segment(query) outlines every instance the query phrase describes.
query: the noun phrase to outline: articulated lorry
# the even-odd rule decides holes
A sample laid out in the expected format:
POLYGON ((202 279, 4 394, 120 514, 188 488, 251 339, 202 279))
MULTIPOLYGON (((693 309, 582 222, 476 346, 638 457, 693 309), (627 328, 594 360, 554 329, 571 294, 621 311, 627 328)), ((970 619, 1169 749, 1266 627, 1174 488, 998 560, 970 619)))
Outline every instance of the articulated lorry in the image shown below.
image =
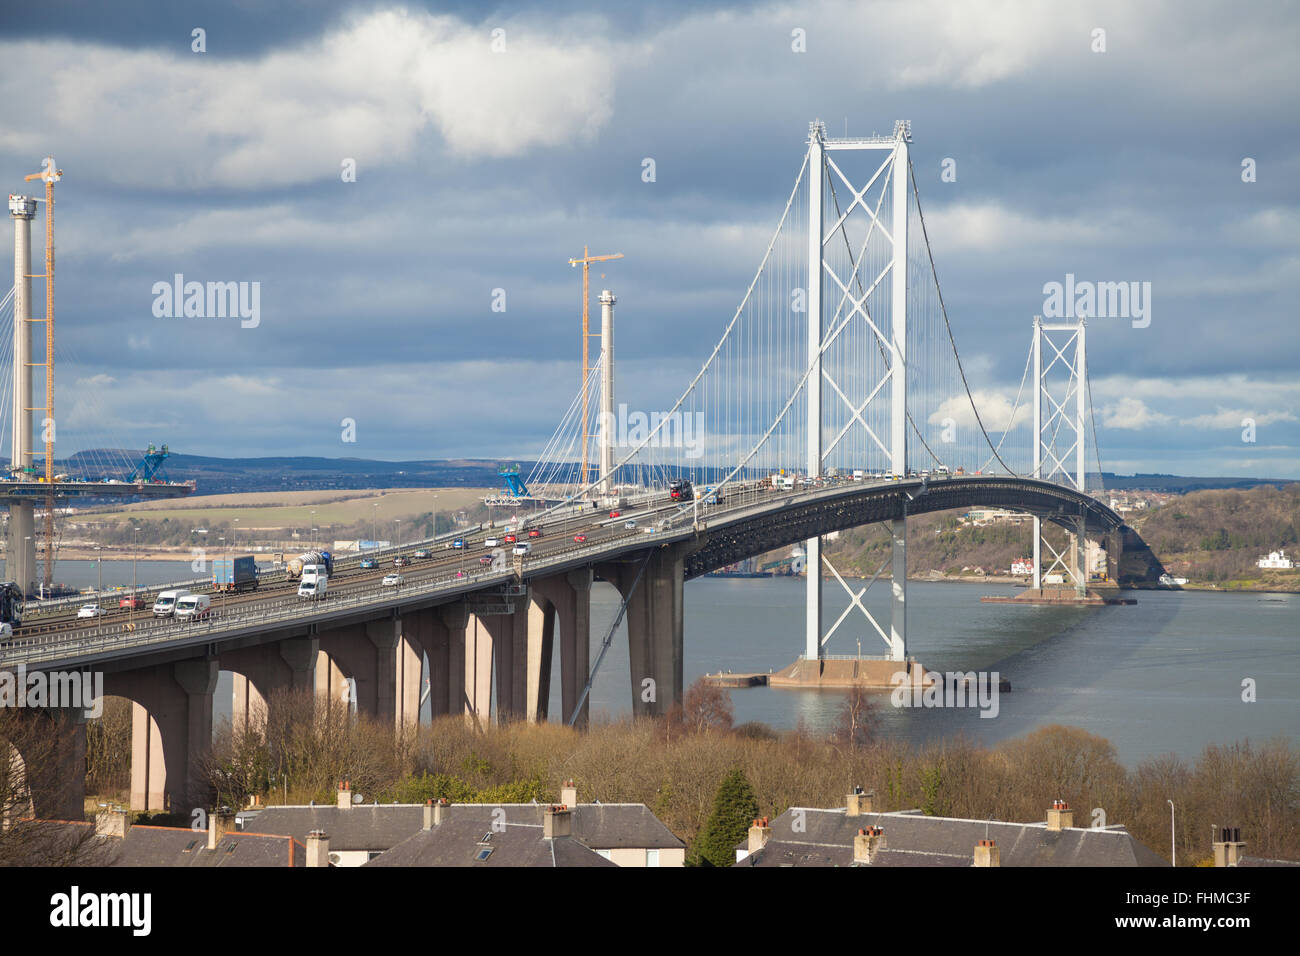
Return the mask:
POLYGON ((246 555, 230 558, 218 558, 213 561, 213 583, 215 591, 233 591, 256 590, 259 582, 258 571, 254 556, 246 555))
POLYGON ((304 553, 294 558, 289 559, 286 563, 286 573, 289 580, 301 580, 304 566, 316 564, 324 566, 327 575, 333 575, 334 569, 332 556, 329 551, 313 550, 304 553))

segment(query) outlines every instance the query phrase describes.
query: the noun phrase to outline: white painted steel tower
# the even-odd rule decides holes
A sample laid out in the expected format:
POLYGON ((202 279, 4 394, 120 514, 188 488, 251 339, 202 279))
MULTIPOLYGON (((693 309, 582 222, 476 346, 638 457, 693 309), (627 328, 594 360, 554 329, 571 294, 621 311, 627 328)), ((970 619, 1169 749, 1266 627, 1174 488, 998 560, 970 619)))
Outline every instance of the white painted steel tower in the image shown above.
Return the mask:
MULTIPOLYGON (((828 277, 834 284, 830 291, 840 302, 851 301, 851 312, 865 319, 889 360, 889 369, 861 407, 853 408, 854 418, 867 427, 862 413, 872 401, 885 399, 887 382, 889 433, 883 441, 868 428, 868 433, 888 458, 893 475, 908 475, 907 347, 909 180, 910 123, 898 121, 892 136, 827 139, 821 120, 810 124, 808 163, 809 207, 807 317, 808 344, 807 429, 807 477, 818 478, 835 443, 828 448, 824 442, 823 384, 827 384, 842 399, 845 392, 821 359, 835 336, 827 334, 823 313, 823 284, 828 277), (856 205, 872 218, 868 238, 876 232, 891 251, 888 269, 889 323, 875 321, 868 313, 866 303, 871 290, 852 296, 857 261, 845 272, 826 256, 827 246, 856 205), (867 151, 885 155, 865 184, 854 185, 831 155, 843 151, 867 151), (854 199, 827 231, 824 224, 823 178, 834 176, 853 192, 854 199), (883 224, 862 200, 876 186, 889 195, 889 227, 883 224)), ((906 657, 906 517, 892 522, 892 556, 891 615, 888 635, 853 592, 851 608, 857 606, 888 646, 890 660, 903 661, 906 657)), ((821 554, 820 537, 807 540, 806 660, 820 660, 823 646, 848 612, 824 635, 822 631, 822 566, 826 565, 848 591, 847 586, 821 554)))

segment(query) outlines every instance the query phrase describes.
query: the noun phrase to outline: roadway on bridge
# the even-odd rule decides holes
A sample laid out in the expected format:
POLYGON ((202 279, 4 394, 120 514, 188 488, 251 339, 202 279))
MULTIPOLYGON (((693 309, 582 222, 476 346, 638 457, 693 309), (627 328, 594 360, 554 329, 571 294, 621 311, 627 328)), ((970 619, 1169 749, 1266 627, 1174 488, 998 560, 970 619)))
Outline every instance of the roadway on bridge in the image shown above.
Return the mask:
MULTIPOLYGON (((516 534, 532 548, 522 559, 512 557, 510 544, 488 550, 483 541, 506 534, 504 528, 481 528, 463 533, 466 548, 452 549, 449 542, 418 541, 385 553, 377 570, 360 569, 361 554, 340 559, 325 598, 317 601, 297 597, 297 583, 275 572, 254 592, 212 595, 212 620, 181 623, 154 617, 150 611, 119 611, 93 621, 75 618, 74 612, 34 620, 18 630, 9 646, 0 645, 0 664, 72 658, 99 640, 144 649, 154 643, 175 643, 190 640, 221 640, 224 631, 245 628, 255 616, 282 624, 295 615, 307 616, 342 604, 380 608, 408 604, 417 597, 433 604, 451 601, 474 591, 500 586, 533 573, 549 574, 573 564, 615 560, 658 543, 691 536, 697 510, 701 529, 741 525, 753 514, 770 513, 831 496, 867 497, 873 490, 900 489, 923 496, 927 484, 917 479, 852 481, 846 478, 830 478, 798 491, 773 488, 763 480, 728 486, 723 504, 713 505, 704 500, 688 504, 668 500, 666 491, 633 503, 615 518, 602 509, 522 520, 516 534), (403 576, 402 586, 382 586, 382 577, 395 571, 403 576), (532 540, 526 536, 528 527, 540 528, 543 536, 532 540), (400 553, 411 563, 395 568, 394 557, 400 553), (412 558, 416 550, 432 550, 429 559, 412 558)), ((930 488, 1008 480, 995 478, 969 479, 937 479, 929 483, 930 488)))

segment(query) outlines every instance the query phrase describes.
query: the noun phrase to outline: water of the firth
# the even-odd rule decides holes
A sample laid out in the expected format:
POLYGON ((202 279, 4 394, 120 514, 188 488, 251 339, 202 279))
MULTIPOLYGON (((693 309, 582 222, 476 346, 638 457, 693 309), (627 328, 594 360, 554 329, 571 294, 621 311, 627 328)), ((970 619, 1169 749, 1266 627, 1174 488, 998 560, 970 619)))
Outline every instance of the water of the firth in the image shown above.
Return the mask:
MULTIPOLYGON (((1136 606, 1078 609, 980 604, 981 594, 1016 594, 1011 586, 909 582, 908 647, 924 666, 935 671, 997 671, 1011 682, 1012 692, 1000 695, 997 718, 980 718, 978 709, 894 709, 887 693, 879 695, 882 733, 919 742, 959 731, 990 744, 1053 723, 1077 726, 1112 740, 1126 764, 1166 752, 1193 759, 1206 744, 1300 734, 1300 594, 1136 592, 1136 606), (1256 702, 1243 702, 1243 680, 1256 682, 1256 702)), ((762 671, 787 666, 803 648, 803 579, 703 579, 686 584, 685 681, 719 670, 762 671)), ((801 718, 814 731, 832 727, 845 692, 756 689, 730 690, 737 722, 761 721, 779 729, 793 728, 801 718)), ((616 635, 593 685, 592 714, 615 716, 629 712, 632 690, 624 625, 616 635)), ((825 648, 828 653, 855 653, 880 654, 885 644, 856 611, 825 648)), ((615 592, 606 584, 593 587, 592 662, 617 608, 615 592)), ((190 578, 189 562, 140 561, 140 585, 190 578)), ((96 586, 98 574, 93 562, 60 562, 58 579, 76 586, 96 586)), ((826 625, 833 623, 848 601, 837 583, 824 583, 826 625)), ((104 585, 131 583, 131 561, 104 562, 104 585)), ((872 587, 866 602, 881 621, 887 621, 888 582, 872 587)), ((217 689, 216 714, 229 714, 230 676, 225 674, 217 689)), ((558 654, 553 664, 552 716, 560 714, 558 654)))

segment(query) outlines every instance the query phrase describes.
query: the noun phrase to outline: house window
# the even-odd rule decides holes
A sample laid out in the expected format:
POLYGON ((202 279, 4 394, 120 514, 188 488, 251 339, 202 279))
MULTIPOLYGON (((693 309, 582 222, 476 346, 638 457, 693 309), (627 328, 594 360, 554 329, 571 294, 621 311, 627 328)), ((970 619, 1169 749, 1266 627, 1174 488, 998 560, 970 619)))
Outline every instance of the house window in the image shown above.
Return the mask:
POLYGON ((647 849, 645 864, 648 867, 660 867, 660 862, 659 855, 660 851, 657 849, 647 849))

